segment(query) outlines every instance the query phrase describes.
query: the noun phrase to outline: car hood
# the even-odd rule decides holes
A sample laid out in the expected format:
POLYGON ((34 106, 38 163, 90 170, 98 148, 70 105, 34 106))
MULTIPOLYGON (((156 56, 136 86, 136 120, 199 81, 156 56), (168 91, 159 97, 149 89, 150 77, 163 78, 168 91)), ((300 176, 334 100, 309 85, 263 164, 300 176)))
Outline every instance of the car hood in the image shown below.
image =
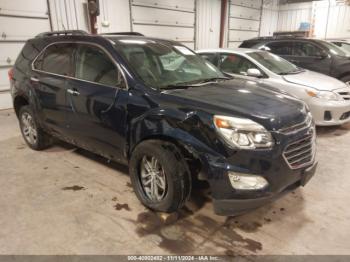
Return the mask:
POLYGON ((191 104, 191 107, 196 107, 205 111, 209 111, 214 114, 221 114, 231 116, 243 117, 251 119, 263 125, 269 130, 276 130, 290 126, 305 120, 306 115, 305 106, 303 102, 288 95, 277 92, 271 91, 254 81, 250 81, 241 79, 236 79, 218 83, 212 83, 201 86, 190 87, 187 89, 166 90, 165 93, 172 96, 181 97, 184 102, 191 104))
POLYGON ((283 76, 284 80, 288 82, 292 83, 309 87, 320 90, 331 91, 333 90, 347 87, 344 83, 335 78, 319 73, 307 70, 304 70, 306 71, 296 74, 292 74, 283 76))

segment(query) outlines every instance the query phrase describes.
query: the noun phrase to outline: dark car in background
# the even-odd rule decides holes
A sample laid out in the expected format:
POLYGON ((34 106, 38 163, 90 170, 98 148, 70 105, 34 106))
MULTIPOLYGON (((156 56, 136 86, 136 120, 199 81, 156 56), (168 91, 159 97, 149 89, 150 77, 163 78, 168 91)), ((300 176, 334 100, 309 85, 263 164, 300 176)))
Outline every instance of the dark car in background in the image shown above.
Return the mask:
POLYGON ((280 56, 300 67, 328 75, 336 78, 350 85, 350 52, 340 48, 334 44, 323 40, 291 37, 260 37, 244 41, 239 47, 259 49, 271 52, 280 56))
POLYGON ((209 183, 216 213, 223 215, 238 214, 260 206, 300 186, 305 185, 315 172, 315 132, 313 120, 305 104, 287 95, 259 88, 254 81, 228 79, 215 67, 178 42, 133 35, 91 35, 78 31, 44 33, 27 41, 10 73, 12 94, 15 111, 18 117, 22 134, 29 147, 35 150, 42 150, 50 145, 53 136, 112 160, 129 165, 129 172, 136 195, 144 205, 156 211, 173 212, 182 207, 190 196, 193 180, 204 180, 209 183))

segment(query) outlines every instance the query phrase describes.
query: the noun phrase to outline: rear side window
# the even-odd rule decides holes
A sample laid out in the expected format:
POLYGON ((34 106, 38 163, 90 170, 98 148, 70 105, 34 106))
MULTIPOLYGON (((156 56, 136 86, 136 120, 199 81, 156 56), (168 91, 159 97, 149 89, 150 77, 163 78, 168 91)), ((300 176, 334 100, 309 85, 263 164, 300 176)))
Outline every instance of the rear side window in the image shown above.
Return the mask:
POLYGON ((298 56, 317 57, 322 56, 323 53, 321 48, 318 47, 312 44, 305 42, 296 42, 294 45, 294 55, 297 56, 298 56))
POLYGON ((200 53, 199 55, 206 60, 215 65, 217 65, 217 61, 216 57, 217 57, 215 53, 200 53))
POLYGON ((35 69, 43 71, 60 75, 68 76, 72 76, 72 68, 73 70, 72 61, 72 57, 74 46, 73 44, 55 44, 50 46, 38 57, 34 63, 34 67, 35 69))
POLYGON ((263 50, 270 51, 275 54, 280 55, 293 55, 293 43, 291 42, 271 42, 273 43, 269 43, 264 46, 263 50))
POLYGON ((84 80, 110 86, 117 86, 119 81, 118 71, 115 65, 107 55, 104 51, 99 48, 87 45, 81 45, 78 49, 76 56, 76 68, 75 77, 84 80))

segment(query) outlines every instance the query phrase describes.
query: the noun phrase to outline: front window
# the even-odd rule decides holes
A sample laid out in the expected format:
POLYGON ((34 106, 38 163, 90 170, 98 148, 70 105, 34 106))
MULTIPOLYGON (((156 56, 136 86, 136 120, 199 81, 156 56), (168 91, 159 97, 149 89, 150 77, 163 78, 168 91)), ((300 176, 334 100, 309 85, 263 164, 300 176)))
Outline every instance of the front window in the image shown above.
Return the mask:
POLYGON ((344 42, 334 42, 334 44, 338 46, 344 51, 350 53, 350 43, 344 42))
POLYGON ((332 54, 345 57, 350 57, 350 51, 348 51, 339 47, 336 45, 332 43, 326 41, 322 41, 320 40, 322 43, 323 44, 327 47, 332 54))
POLYGON ((294 51, 293 55, 295 56, 306 57, 322 57, 322 56, 324 53, 324 51, 320 48, 312 44, 305 42, 296 42, 294 46, 294 51))
POLYGON ((297 66, 278 56, 270 53, 268 52, 251 52, 246 54, 268 69, 273 72, 279 75, 296 73, 301 71, 297 66))
POLYGON ((260 71, 254 64, 247 59, 241 56, 234 54, 221 54, 220 57, 220 68, 223 72, 241 75, 247 75, 248 68, 249 69, 257 69, 260 71))
POLYGON ((118 86, 118 71, 116 67, 109 57, 100 49, 98 48, 86 45, 82 45, 77 49, 76 60, 76 64, 75 77, 84 80, 101 84, 111 86, 118 86))
POLYGON ((115 47, 129 64, 134 73, 146 84, 153 87, 164 89, 170 86, 174 86, 184 84, 193 84, 210 79, 224 77, 222 73, 214 66, 210 63, 206 61, 185 46, 173 44, 167 42, 161 43, 149 40, 120 39, 115 47))

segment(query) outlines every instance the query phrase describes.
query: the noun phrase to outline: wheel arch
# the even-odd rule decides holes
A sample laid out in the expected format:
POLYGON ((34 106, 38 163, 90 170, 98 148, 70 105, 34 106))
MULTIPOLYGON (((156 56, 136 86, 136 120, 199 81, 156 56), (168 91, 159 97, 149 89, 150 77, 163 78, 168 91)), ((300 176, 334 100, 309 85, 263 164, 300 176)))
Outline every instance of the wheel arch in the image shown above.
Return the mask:
POLYGON ((20 109, 22 106, 29 105, 29 100, 26 96, 22 95, 18 95, 14 98, 13 103, 14 109, 17 116, 18 117, 20 109))
POLYGON ((151 140, 156 140, 161 141, 168 142, 176 146, 180 151, 188 164, 189 170, 190 168, 192 178, 197 178, 197 179, 201 177, 201 173, 204 167, 204 164, 202 159, 197 151, 190 145, 186 144, 180 140, 174 137, 168 135, 162 134, 154 134, 156 135, 151 135, 144 138, 134 145, 130 150, 128 156, 129 160, 132 154, 132 153, 136 148, 136 147, 145 142, 151 140))

